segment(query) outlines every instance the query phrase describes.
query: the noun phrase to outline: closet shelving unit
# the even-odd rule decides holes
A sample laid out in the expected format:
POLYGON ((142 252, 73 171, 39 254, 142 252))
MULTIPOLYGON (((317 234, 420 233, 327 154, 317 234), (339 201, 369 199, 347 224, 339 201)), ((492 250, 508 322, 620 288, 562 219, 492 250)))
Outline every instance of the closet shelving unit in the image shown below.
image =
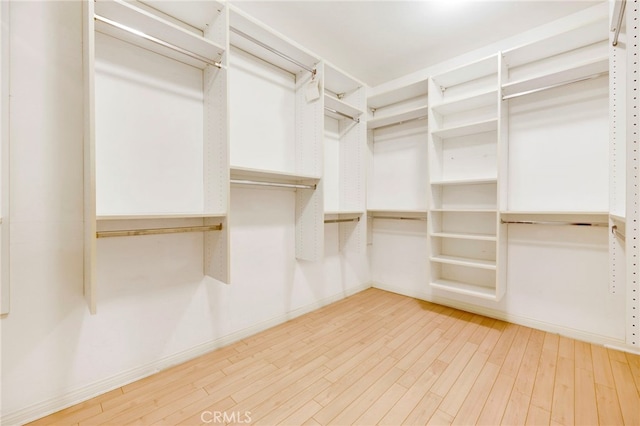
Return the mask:
POLYGON ((426 219, 427 203, 425 186, 426 178, 425 164, 426 160, 426 143, 428 103, 428 81, 423 79, 398 87, 371 94, 366 101, 369 112, 367 123, 369 149, 371 153, 367 207, 368 216, 373 219, 406 220, 426 219))
POLYGON ((9 176, 9 89, 9 2, 1 2, 0 7, 0 21, 1 25, 0 42, 0 61, 1 65, 0 72, 0 315, 8 315, 10 308, 10 285, 9 262, 9 211, 9 176))
MULTIPOLYGON (((240 155, 234 156, 234 150, 241 153, 238 136, 231 135, 231 185, 250 185, 254 183, 256 188, 267 185, 290 187, 296 191, 296 259, 314 261, 323 257, 324 225, 323 192, 321 179, 323 171, 322 155, 323 151, 323 136, 322 131, 324 114, 322 94, 320 85, 323 80, 323 69, 318 58, 296 44, 262 24, 238 9, 230 7, 229 26, 230 44, 237 53, 243 52, 245 56, 292 76, 295 95, 295 106, 293 116, 288 118, 294 121, 295 133, 294 140, 283 155, 288 158, 279 159, 278 164, 268 169, 257 168, 253 162, 245 159, 240 155), (316 87, 317 96, 309 96, 316 87)), ((260 108, 269 108, 270 99, 258 99, 260 108)), ((238 110, 233 113, 241 114, 246 111, 238 110)), ((253 141, 252 143, 263 143, 263 141, 253 141)), ((232 63, 230 72, 234 72, 232 63)), ((244 123, 252 121, 247 118, 244 123)))
MULTIPOLYGON (((95 313, 97 282, 96 264, 101 251, 115 250, 113 245, 104 245, 97 240, 105 237, 165 234, 196 232, 203 235, 203 274, 228 283, 229 257, 227 216, 229 179, 227 121, 227 77, 226 64, 228 11, 224 4, 216 2, 198 4, 198 9, 176 8, 174 4, 163 2, 126 2, 118 0, 100 0, 84 2, 85 149, 85 293, 91 313, 95 313)), ((124 238, 117 244, 129 244, 129 238, 124 238)))
MULTIPOLYGON (((575 84, 604 77, 609 73, 609 53, 607 31, 607 16, 593 18, 590 22, 539 40, 504 51, 502 57, 506 68, 501 86, 502 100, 509 100, 538 93, 553 96, 552 90, 568 85, 575 84)), ((608 211, 596 211, 584 202, 584 210, 581 205, 577 209, 556 208, 552 201, 539 203, 542 208, 539 212, 516 207, 505 195, 501 207, 503 221, 519 221, 536 224, 571 224, 600 226, 608 220, 608 211)), ((586 166, 582 171, 586 179, 591 171, 586 166)), ((580 146, 585 144, 581 140, 576 149, 581 150, 580 146)))
POLYGON ((429 193, 428 234, 431 277, 430 284, 433 289, 450 294, 454 293, 481 299, 499 300, 505 292, 504 272, 506 268, 506 227, 499 221, 499 195, 501 191, 501 146, 506 133, 506 113, 502 107, 499 88, 502 74, 502 62, 498 54, 480 60, 431 77, 429 81, 429 193))
POLYGON ((339 226, 340 249, 363 253, 366 247, 365 190, 364 150, 366 145, 366 128, 364 110, 366 103, 366 88, 364 84, 342 72, 328 63, 324 63, 324 110, 325 114, 324 131, 324 168, 323 181, 325 226, 339 226))

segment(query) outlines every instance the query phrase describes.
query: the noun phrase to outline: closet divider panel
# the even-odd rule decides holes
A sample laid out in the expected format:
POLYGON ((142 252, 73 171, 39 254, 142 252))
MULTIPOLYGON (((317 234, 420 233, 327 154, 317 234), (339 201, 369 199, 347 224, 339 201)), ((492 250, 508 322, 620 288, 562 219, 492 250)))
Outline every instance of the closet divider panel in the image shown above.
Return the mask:
POLYGON ((9 2, 1 2, 0 7, 0 85, 0 315, 5 315, 9 313, 10 307, 10 258, 9 248, 10 214, 9 203, 10 199, 9 192, 10 163, 9 136, 9 51, 9 2))

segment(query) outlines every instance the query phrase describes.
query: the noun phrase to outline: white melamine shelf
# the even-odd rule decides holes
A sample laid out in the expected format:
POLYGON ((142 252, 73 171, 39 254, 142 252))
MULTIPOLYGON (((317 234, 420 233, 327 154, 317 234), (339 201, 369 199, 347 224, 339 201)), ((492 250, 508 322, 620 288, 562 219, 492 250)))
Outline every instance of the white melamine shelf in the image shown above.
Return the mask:
POLYGON ((436 84, 442 88, 447 88, 470 81, 494 74, 497 74, 498 64, 498 60, 497 55, 492 55, 485 58, 456 68, 439 75, 433 76, 432 78, 436 84))
POLYGON ((622 223, 626 223, 626 218, 623 216, 618 215, 614 214, 609 214, 610 219, 617 222, 622 223))
POLYGON ((445 255, 439 255, 433 256, 430 260, 437 263, 443 263, 455 265, 475 268, 492 270, 496 270, 496 262, 488 260, 476 259, 461 257, 445 255))
POLYGON ((494 288, 479 286, 456 281, 442 279, 441 278, 430 283, 433 288, 461 294, 489 300, 496 300, 496 293, 494 288))
MULTIPOLYGON (((200 34, 190 31, 138 7, 120 0, 101 0, 95 2, 95 14, 146 35, 155 38, 212 61, 219 61, 225 49, 221 46, 205 38, 200 34)), ((109 35, 163 55, 184 62, 202 69, 208 66, 205 62, 158 44, 96 19, 95 26, 96 31, 109 35)))
MULTIPOLYGON (((363 114, 363 111, 349 104, 330 95, 326 94, 324 96, 325 107, 332 109, 341 113, 357 119, 363 114)), ((347 118, 338 115, 334 118, 343 119, 347 118)), ((334 115, 331 112, 325 111, 326 114, 334 115)))
POLYGON ((289 183, 316 182, 320 180, 319 176, 300 174, 288 172, 283 172, 271 170, 266 170, 233 166, 230 169, 231 179, 244 179, 270 182, 289 183))
POLYGON ((608 18, 602 17, 582 26, 573 28, 569 31, 557 34, 557 35, 523 45, 504 51, 503 56, 507 65, 511 68, 574 50, 578 48, 607 40, 608 18))
POLYGON ((324 214, 326 216, 338 215, 359 216, 364 214, 364 211, 346 210, 342 211, 325 211, 324 214))
POLYGON ((428 84, 427 80, 423 80, 402 87, 397 89, 388 90, 371 96, 368 99, 368 107, 376 109, 404 101, 421 96, 426 96, 428 92, 428 84))
POLYGON ((498 210, 494 209, 445 209, 439 208, 438 209, 434 209, 430 210, 433 212, 440 213, 498 213, 498 210))
POLYGON ((601 57, 587 61, 540 74, 527 78, 505 84, 502 87, 502 95, 506 97, 516 93, 524 93, 538 89, 559 85, 563 83, 600 75, 609 71, 609 61, 608 57, 601 57))
POLYGON ((97 215, 95 219, 99 221, 118 220, 142 220, 165 219, 180 219, 203 218, 223 218, 227 215, 223 213, 215 214, 217 213, 170 213, 154 214, 151 213, 147 214, 126 214, 116 215, 112 214, 108 215, 97 215))
POLYGON ((244 12, 234 7, 230 6, 230 13, 229 17, 230 23, 229 40, 231 45, 290 73, 296 75, 305 70, 302 67, 257 44, 237 33, 233 30, 238 30, 256 40, 285 55, 310 69, 314 69, 319 62, 318 58, 311 55, 311 53, 289 41, 286 37, 266 26, 244 12))
POLYGON ((524 221, 528 220, 535 221, 559 221, 582 222, 601 222, 603 223, 608 221, 609 212, 593 211, 511 211, 503 211, 500 213, 502 220, 520 220, 524 221))
POLYGON ((495 119, 484 120, 458 126, 431 131, 432 136, 438 137, 444 139, 459 137, 475 134, 496 131, 498 126, 498 121, 496 117, 495 119))
POLYGON ((493 177, 489 178, 459 179, 454 180, 432 181, 430 185, 441 186, 452 186, 467 185, 471 185, 492 184, 497 183, 497 178, 493 177))
POLYGON ((359 89, 363 86, 360 82, 346 75, 325 62, 324 81, 325 89, 336 94, 348 94, 359 89))
POLYGON ((374 215, 393 217, 411 217, 426 218, 427 214, 427 210, 410 210, 388 209, 368 209, 367 212, 370 215, 374 215))
POLYGON ((441 238, 461 239, 483 241, 496 241, 497 239, 496 234, 489 234, 467 233, 443 232, 435 232, 431 234, 432 237, 441 238))
POLYGON ((375 117, 367 121, 367 127, 370 129, 374 129, 391 125, 396 124, 400 124, 406 121, 424 117, 425 117, 425 123, 428 109, 427 105, 409 110, 386 116, 379 117, 375 117))
POLYGON ((498 90, 494 88, 493 90, 487 91, 466 97, 445 102, 432 106, 433 111, 441 115, 445 115, 458 113, 483 107, 497 104, 498 100, 498 90))

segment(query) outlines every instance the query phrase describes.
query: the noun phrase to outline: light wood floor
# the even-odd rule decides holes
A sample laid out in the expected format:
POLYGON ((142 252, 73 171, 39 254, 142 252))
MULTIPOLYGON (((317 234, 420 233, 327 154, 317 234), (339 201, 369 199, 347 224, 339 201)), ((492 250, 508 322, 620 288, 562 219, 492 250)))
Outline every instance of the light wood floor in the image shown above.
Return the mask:
POLYGON ((625 353, 374 289, 370 289, 346 299, 216 351, 39 420, 33 425, 156 424, 220 424, 225 420, 244 424, 335 425, 464 424, 640 425, 640 356, 625 353))

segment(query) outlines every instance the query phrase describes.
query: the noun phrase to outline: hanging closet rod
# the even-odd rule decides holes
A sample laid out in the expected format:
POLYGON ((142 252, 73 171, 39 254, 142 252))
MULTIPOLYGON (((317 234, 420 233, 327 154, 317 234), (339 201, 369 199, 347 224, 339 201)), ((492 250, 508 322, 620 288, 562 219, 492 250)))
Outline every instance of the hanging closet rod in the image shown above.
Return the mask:
POLYGON ((369 218, 374 219, 381 219, 402 220, 423 221, 427 221, 427 218, 417 217, 403 217, 383 216, 369 216, 369 218))
POLYGON ((544 225, 567 226, 581 226, 604 227, 608 227, 608 223, 598 222, 572 222, 550 221, 509 221, 501 220, 501 223, 506 224, 527 224, 544 225))
POLYGON ((263 186, 278 187, 300 189, 310 189, 315 190, 318 186, 315 184, 308 185, 304 184, 294 184, 271 182, 258 181, 246 180, 235 180, 233 179, 229 181, 232 184, 246 185, 263 186))
POLYGON ((526 91, 504 96, 502 96, 502 100, 506 100, 518 97, 535 93, 546 90, 555 88, 588 80, 597 78, 608 74, 608 71, 599 73, 584 77, 554 84, 547 86, 526 91))
POLYGON ((358 222, 360 221, 360 217, 354 217, 356 218, 344 219, 334 219, 324 220, 324 223, 327 224, 339 223, 352 222, 358 222))
POLYGON ((218 231, 223 229, 221 223, 216 225, 197 226, 187 227, 159 228, 130 230, 97 231, 96 234, 96 238, 117 237, 138 236, 149 235, 170 234, 181 233, 197 232, 218 231))
POLYGON ((612 44, 613 46, 617 46, 620 32, 623 21, 624 14, 626 6, 626 0, 616 1, 614 9, 613 18, 616 22, 615 27, 611 29, 614 33, 612 44))
POLYGON ((626 236, 619 231, 618 232, 618 227, 617 225, 613 225, 611 228, 613 234, 619 238, 624 241, 626 236))
POLYGON ((273 53, 290 62, 309 72, 315 77, 316 69, 308 66, 275 49, 260 41, 236 28, 230 26, 229 30, 234 33, 273 53))
POLYGON ((359 118, 355 118, 349 115, 343 113, 331 108, 325 106, 324 109, 330 112, 341 116, 352 120, 357 123, 361 122, 359 118))
POLYGON ((208 58, 202 56, 165 41, 146 34, 138 30, 129 27, 99 15, 95 14, 94 19, 130 33, 157 44, 173 50, 218 68, 222 68, 222 64, 220 62, 216 62, 208 58))
POLYGON ((422 115, 424 116, 421 116, 405 120, 385 125, 373 128, 372 130, 376 130, 404 124, 415 121, 423 120, 427 120, 428 116, 426 115, 422 115))

